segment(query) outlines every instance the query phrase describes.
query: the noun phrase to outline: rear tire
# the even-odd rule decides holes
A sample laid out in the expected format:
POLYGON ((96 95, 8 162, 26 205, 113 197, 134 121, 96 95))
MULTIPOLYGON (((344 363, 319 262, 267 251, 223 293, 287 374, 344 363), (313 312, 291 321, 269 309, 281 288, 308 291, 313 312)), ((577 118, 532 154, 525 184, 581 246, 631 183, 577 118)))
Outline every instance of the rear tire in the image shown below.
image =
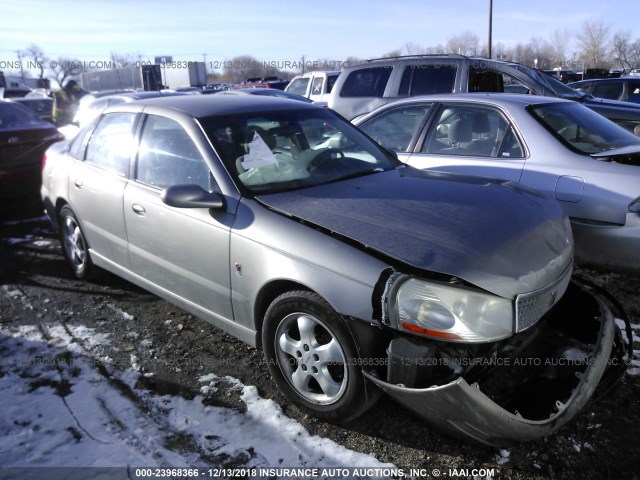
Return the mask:
POLYGON ((63 206, 59 215, 60 235, 60 239, 65 259, 71 271, 76 278, 85 280, 90 278, 94 272, 95 268, 90 256, 88 243, 77 217, 69 206, 63 206))
POLYGON ((365 392, 365 380, 360 370, 358 353, 350 333, 340 315, 332 309, 328 303, 317 294, 306 291, 291 291, 281 295, 274 300, 266 312, 262 335, 264 353, 270 372, 281 391, 293 402, 302 407, 318 418, 335 422, 345 422, 362 414, 369 406, 365 392))

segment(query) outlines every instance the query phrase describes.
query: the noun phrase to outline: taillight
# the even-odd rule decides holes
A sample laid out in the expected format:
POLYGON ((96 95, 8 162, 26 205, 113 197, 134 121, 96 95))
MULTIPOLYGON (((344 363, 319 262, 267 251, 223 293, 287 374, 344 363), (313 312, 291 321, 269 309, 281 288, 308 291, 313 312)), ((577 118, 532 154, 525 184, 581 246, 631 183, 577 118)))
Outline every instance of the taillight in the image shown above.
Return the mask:
POLYGON ((46 163, 47 159, 46 152, 42 157, 41 166, 42 170, 44 170, 46 163))

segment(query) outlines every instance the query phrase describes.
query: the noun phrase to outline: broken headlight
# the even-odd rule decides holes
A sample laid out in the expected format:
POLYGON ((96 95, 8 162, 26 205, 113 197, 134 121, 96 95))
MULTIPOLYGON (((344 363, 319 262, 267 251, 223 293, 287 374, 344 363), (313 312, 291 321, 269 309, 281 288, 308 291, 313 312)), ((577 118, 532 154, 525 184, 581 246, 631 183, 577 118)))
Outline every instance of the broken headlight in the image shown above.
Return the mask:
POLYGON ((464 287, 425 281, 404 275, 395 278, 389 293, 389 320, 394 327, 400 330, 445 341, 477 343, 495 341, 509 337, 513 334, 514 316, 514 306, 510 300, 480 291, 464 287))

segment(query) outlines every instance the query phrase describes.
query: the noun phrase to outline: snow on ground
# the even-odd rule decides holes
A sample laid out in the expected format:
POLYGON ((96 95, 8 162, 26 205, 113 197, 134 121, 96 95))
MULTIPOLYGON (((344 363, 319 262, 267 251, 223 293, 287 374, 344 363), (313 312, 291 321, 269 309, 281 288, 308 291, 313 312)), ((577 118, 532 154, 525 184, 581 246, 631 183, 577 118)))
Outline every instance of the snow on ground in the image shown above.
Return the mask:
POLYGON ((247 408, 246 412, 204 404, 200 395, 191 400, 171 395, 156 396, 136 385, 142 375, 133 368, 118 370, 109 364, 109 359, 99 354, 100 348, 110 341, 109 337, 86 327, 63 325, 47 327, 33 325, 17 327, 0 326, 0 464, 4 467, 110 467, 114 466, 171 467, 204 467, 224 465, 224 461, 232 459, 243 467, 352 467, 393 468, 388 464, 382 464, 373 456, 351 451, 329 440, 311 435, 298 423, 284 415, 277 404, 259 396, 255 387, 244 385, 232 378, 206 374, 199 379, 203 395, 215 391, 221 386, 238 391, 247 408))

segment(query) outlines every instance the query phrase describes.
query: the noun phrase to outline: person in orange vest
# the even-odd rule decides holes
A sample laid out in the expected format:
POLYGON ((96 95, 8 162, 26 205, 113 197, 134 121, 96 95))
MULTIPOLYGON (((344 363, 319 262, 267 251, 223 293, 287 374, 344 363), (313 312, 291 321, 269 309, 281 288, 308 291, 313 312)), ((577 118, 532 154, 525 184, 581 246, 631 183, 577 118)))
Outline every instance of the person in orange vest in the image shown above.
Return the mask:
POLYGON ((78 84, 75 80, 70 80, 65 84, 66 85, 53 95, 53 101, 52 120, 56 126, 60 126, 72 123, 79 101, 86 93, 78 84))

